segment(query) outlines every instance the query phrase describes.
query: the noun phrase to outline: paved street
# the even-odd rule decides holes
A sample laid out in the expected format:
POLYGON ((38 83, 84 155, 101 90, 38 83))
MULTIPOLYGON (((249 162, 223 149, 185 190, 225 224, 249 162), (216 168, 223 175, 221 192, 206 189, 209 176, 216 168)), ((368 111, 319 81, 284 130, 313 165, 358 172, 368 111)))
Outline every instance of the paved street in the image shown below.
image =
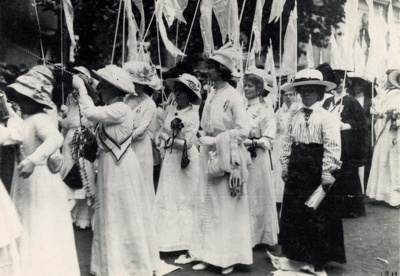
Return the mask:
MULTIPOLYGON (((366 205, 367 216, 356 219, 345 219, 344 223, 345 243, 346 247, 347 263, 343 265, 335 263, 330 263, 326 270, 329 276, 400 276, 400 256, 399 252, 400 246, 399 238, 400 234, 400 210, 381 203, 366 199, 366 205)), ((267 258, 265 251, 265 247, 257 247, 254 251, 254 264, 251 266, 237 266, 231 275, 237 276, 241 275, 245 276, 258 275, 272 275, 270 272, 275 270, 267 258)), ((81 276, 89 276, 91 239, 92 239, 91 231, 76 231, 75 235, 81 272, 81 276)), ((220 269, 216 268, 211 268, 205 271, 194 271, 190 268, 194 264, 181 265, 182 269, 168 274, 172 276, 220 275, 220 269)), ((182 253, 178 252, 176 253, 162 254, 161 257, 169 264, 182 253)))

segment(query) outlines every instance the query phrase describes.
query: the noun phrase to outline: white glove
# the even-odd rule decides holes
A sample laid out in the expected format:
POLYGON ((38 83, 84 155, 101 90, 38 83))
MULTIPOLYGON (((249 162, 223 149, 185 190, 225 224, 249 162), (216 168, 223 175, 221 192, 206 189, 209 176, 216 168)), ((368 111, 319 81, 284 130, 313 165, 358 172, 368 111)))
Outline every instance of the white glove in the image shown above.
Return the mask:
POLYGON ((78 90, 79 94, 82 95, 87 94, 86 86, 85 85, 83 80, 78 75, 74 75, 72 80, 72 84, 75 89, 78 90))
POLYGON ((207 136, 206 136, 199 138, 198 141, 201 146, 211 146, 215 145, 215 137, 207 136))

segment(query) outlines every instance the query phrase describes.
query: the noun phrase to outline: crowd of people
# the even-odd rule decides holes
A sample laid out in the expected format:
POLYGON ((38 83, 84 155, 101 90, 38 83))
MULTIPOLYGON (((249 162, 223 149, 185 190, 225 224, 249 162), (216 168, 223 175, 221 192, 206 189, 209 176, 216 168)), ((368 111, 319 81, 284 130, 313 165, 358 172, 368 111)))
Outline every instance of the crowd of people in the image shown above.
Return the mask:
POLYGON ((342 219, 365 216, 364 195, 397 208, 400 204, 399 136, 400 116, 400 70, 388 70, 386 87, 376 96, 371 83, 361 78, 351 77, 343 70, 334 70, 327 64, 297 72, 294 81, 281 85, 281 99, 274 99, 274 79, 264 70, 251 66, 239 77, 235 61, 229 53, 219 50, 206 60, 208 86, 192 72, 181 72, 162 81, 153 65, 143 61, 130 61, 120 66, 110 65, 92 72, 81 66, 74 67, 71 91, 61 108, 53 102, 54 72, 45 65, 36 66, 6 87, 2 105, 3 122, 0 126, 0 145, 15 145, 15 165, 10 197, 1 182, 0 187, 0 275, 80 275, 73 229, 93 229, 91 273, 95 275, 153 275, 161 266, 160 252, 185 251, 176 263, 196 262, 193 270, 204 270, 211 266, 221 267, 221 274, 230 274, 237 264, 249 265, 253 263, 253 248, 260 244, 282 247, 280 256, 269 254, 276 268, 285 257, 286 270, 308 270, 317 275, 325 275, 324 266, 330 262, 346 263, 342 219), (307 204, 316 195, 323 200, 317 204, 307 204), (166 90, 167 99, 159 93, 166 90))

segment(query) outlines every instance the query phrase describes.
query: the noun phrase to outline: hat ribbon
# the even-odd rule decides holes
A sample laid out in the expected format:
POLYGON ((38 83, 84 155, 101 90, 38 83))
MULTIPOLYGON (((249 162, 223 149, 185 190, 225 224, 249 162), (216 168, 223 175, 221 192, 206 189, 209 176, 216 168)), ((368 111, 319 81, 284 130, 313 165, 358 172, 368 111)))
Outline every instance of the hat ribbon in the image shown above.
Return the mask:
POLYGON ((321 79, 317 78, 298 78, 300 79, 296 79, 295 78, 294 83, 298 82, 309 81, 322 81, 321 79))

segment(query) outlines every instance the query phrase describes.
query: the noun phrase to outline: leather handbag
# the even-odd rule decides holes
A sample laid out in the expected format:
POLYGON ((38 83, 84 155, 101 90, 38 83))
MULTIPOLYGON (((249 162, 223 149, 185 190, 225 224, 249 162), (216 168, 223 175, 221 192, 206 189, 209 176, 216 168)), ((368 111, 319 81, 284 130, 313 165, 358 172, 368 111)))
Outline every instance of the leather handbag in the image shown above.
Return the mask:
POLYGON ((187 148, 187 144, 186 140, 184 140, 184 144, 183 149, 181 161, 181 168, 185 168, 189 165, 190 161, 189 156, 188 158, 187 148))

